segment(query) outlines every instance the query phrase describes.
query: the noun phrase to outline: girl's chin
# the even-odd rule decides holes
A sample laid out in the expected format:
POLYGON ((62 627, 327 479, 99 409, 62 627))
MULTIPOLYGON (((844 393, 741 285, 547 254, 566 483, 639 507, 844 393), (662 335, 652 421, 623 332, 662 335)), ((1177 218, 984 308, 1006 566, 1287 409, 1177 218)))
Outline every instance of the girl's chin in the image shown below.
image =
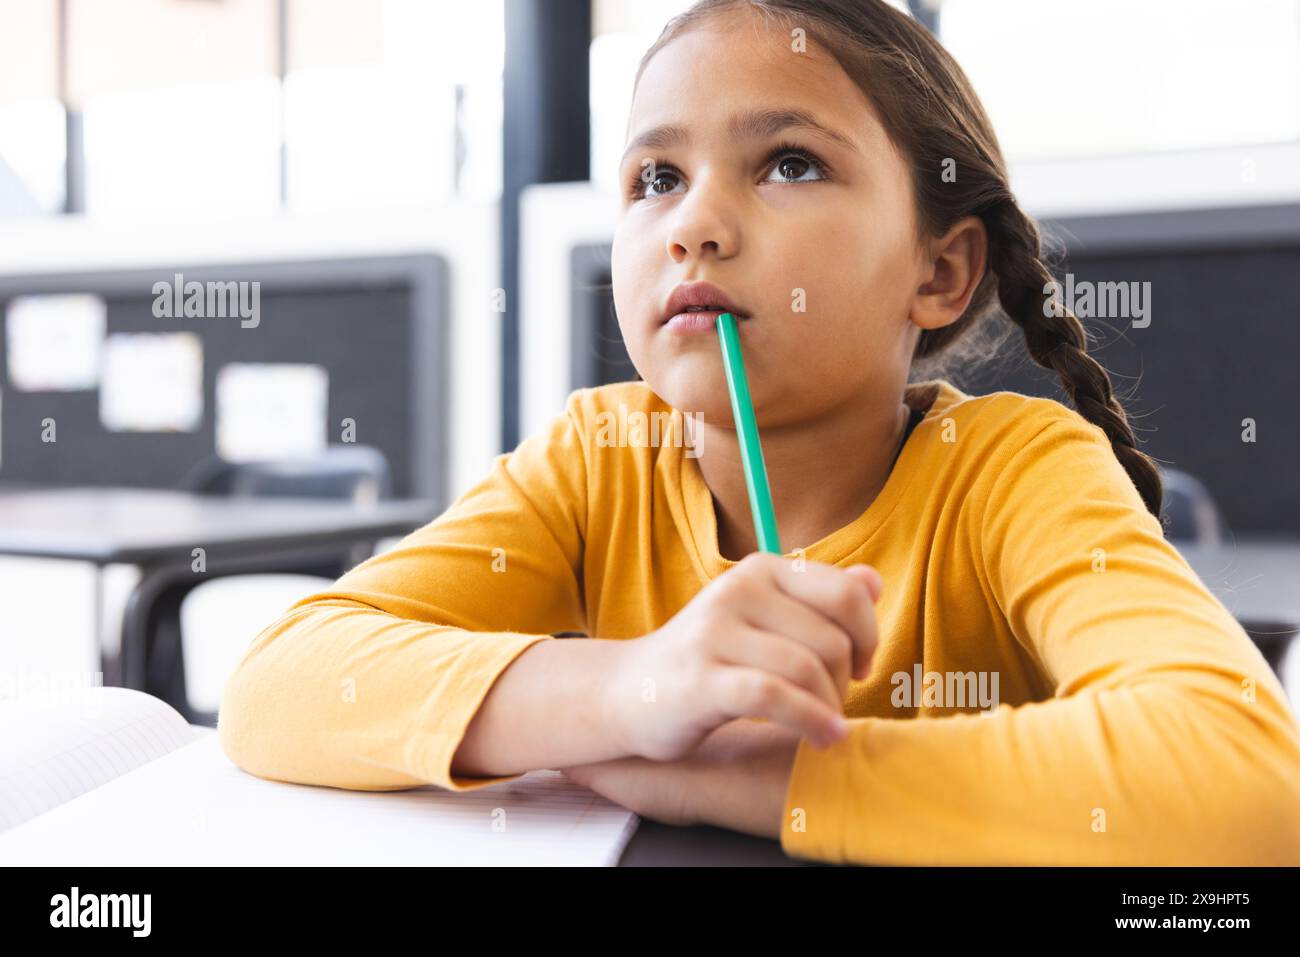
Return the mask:
POLYGON ((725 378, 719 373, 715 382, 712 376, 698 376, 682 377, 666 376, 659 380, 647 383, 660 398, 677 410, 702 415, 706 422, 729 421, 731 417, 730 399, 725 378))

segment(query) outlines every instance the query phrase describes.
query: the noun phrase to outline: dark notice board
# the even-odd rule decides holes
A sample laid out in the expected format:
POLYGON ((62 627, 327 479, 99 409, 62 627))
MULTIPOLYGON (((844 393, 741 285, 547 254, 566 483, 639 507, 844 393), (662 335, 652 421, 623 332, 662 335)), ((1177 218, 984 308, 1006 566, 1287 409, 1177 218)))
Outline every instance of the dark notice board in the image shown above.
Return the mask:
MULTIPOLYGON (((1069 270, 1078 282, 1151 282, 1151 325, 1133 329, 1127 320, 1085 319, 1091 354, 1107 368, 1138 435, 1139 447, 1168 467, 1191 473, 1209 488, 1234 533, 1300 534, 1300 432, 1295 419, 1300 403, 1300 242, 1300 206, 1240 210, 1194 211, 1044 222, 1044 233, 1063 244, 1063 256, 1053 271, 1061 278, 1069 270), (1241 422, 1248 417, 1256 421, 1256 442, 1243 444, 1241 422)), ((623 349, 610 284, 608 243, 575 248, 571 256, 574 295, 573 386, 578 387, 638 378, 623 349)), ((1069 405, 1055 378, 1030 360, 1017 328, 990 361, 948 375, 955 384, 974 395, 1005 390, 1050 397, 1069 405)))
POLYGON ((101 296, 107 305, 106 333, 192 332, 200 336, 203 352, 203 420, 195 432, 116 432, 105 429, 99 416, 99 390, 22 392, 9 384, 5 336, 0 335, 1 440, 0 482, 57 486, 78 485, 177 488, 189 471, 215 451, 215 382, 219 368, 231 362, 306 363, 321 365, 328 372, 328 441, 338 442, 342 418, 356 420, 356 442, 377 448, 388 457, 396 495, 441 498, 445 477, 446 341, 449 302, 446 261, 433 255, 228 266, 185 267, 55 276, 0 277, 0 317, 14 295, 83 292, 101 296), (260 281, 260 323, 245 329, 237 318, 155 318, 153 283, 171 278, 179 271, 185 280, 260 281), (57 422, 57 443, 41 442, 41 421, 49 416, 57 422))

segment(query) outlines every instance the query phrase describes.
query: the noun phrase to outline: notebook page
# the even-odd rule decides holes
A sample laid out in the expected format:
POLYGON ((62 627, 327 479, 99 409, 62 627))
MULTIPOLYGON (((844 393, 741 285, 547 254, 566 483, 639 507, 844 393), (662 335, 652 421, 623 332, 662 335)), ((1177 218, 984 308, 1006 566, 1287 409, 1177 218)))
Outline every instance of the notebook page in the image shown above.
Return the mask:
POLYGON ((453 792, 432 786, 394 791, 357 791, 268 781, 241 771, 225 755, 215 732, 0 836, 0 864, 109 866, 198 865, 544 865, 609 866, 617 863, 639 820, 635 814, 549 770, 534 771, 516 780, 473 791, 453 792))
POLYGON ((116 687, 96 686, 0 699, 0 833, 102 785, 195 739, 193 729, 177 711, 161 700, 142 692, 116 687))

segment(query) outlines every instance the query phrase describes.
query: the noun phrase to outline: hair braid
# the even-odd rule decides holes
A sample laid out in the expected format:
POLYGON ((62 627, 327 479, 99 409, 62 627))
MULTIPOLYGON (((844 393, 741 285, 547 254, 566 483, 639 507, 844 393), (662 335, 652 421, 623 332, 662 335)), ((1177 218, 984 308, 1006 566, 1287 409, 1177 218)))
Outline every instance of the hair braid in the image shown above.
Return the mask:
POLYGON ((1028 352, 1036 363, 1055 372, 1079 414, 1103 430, 1150 512, 1159 519, 1163 496, 1163 484, 1155 461, 1136 448, 1136 439, 1125 411, 1114 395, 1108 372, 1087 351, 1086 331, 1077 317, 1046 291, 1054 278, 1040 257, 1040 235, 1034 222, 1008 196, 984 214, 985 224, 996 236, 991 266, 997 280, 997 294, 1004 313, 1023 331, 1028 352))

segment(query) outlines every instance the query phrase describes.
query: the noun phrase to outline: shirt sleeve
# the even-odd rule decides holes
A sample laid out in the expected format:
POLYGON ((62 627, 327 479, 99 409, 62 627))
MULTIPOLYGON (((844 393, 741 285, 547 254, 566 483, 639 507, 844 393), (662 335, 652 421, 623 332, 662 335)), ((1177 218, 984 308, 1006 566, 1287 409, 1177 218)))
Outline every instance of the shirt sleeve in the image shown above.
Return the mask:
POLYGON ((1250 638, 1163 536, 1100 429, 1075 414, 1053 420, 991 469, 997 477, 978 514, 984 583, 1013 632, 1056 688, 1050 700, 937 718, 852 718, 850 736, 823 751, 800 742, 786 796, 781 846, 793 856, 841 863, 1091 865, 1300 864, 1300 732, 1278 681, 1250 638))
POLYGON ((450 764, 470 722, 498 676, 526 649, 560 631, 585 631, 581 568, 587 518, 586 441, 576 392, 546 430, 524 440, 513 452, 496 457, 488 475, 432 522, 402 539, 395 547, 354 567, 327 589, 299 601, 257 635, 225 687, 217 724, 228 757, 247 772, 271 779, 355 789, 388 790, 431 783, 460 792, 519 777, 453 778, 450 764))

